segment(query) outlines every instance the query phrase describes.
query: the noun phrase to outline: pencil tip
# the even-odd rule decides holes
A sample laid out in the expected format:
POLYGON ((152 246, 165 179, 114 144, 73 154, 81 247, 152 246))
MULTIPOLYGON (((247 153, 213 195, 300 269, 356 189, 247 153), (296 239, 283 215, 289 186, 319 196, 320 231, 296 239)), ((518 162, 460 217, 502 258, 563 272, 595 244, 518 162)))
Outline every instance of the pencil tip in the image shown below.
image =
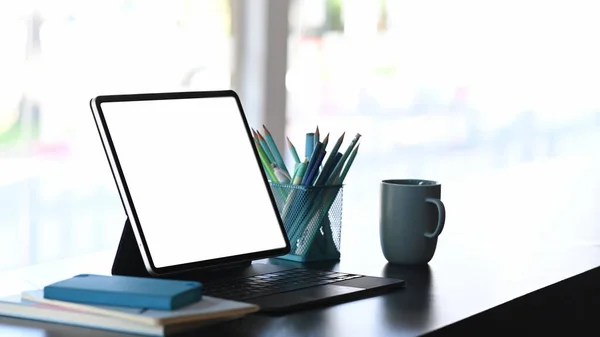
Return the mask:
POLYGON ((324 139, 324 141, 328 141, 329 139, 329 132, 324 139))
POLYGON ((265 135, 270 133, 266 126, 263 124, 263 128, 265 133, 265 135))

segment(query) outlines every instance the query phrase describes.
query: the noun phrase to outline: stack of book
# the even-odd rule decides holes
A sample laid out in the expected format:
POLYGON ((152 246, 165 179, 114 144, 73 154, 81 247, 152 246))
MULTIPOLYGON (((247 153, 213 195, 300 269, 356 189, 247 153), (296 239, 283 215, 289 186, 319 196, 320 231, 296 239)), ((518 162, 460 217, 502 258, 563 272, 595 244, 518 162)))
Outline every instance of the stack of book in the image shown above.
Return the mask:
POLYGON ((4 316, 78 326, 90 328, 153 336, 164 336, 191 330, 203 326, 237 318, 259 310, 258 306, 252 304, 204 296, 202 300, 187 306, 174 310, 159 310, 101 305, 93 305, 54 300, 44 298, 43 290, 22 292, 22 294, 0 299, 0 316, 4 316))

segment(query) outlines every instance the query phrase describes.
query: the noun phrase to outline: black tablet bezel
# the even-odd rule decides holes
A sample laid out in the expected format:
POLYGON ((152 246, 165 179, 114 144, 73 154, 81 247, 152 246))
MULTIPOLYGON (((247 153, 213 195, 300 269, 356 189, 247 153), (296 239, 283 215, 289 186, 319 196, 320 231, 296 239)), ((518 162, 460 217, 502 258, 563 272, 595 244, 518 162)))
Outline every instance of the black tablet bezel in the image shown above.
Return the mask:
POLYGON ((205 268, 279 256, 289 253, 291 248, 288 238, 266 175, 264 171, 240 100, 236 92, 232 90, 224 90, 220 91, 199 91, 133 94, 111 95, 103 95, 90 99, 90 106, 115 182, 125 211, 130 220, 142 256, 148 272, 154 275, 163 275, 205 268), (264 183, 269 195, 273 210, 279 223, 281 234, 284 239, 285 247, 281 248, 238 255, 157 268, 154 264, 143 232, 142 225, 138 218, 134 203, 131 197, 124 174, 107 125, 104 116, 101 105, 104 103, 115 102, 143 101, 204 98, 216 98, 219 97, 230 97, 235 99, 252 149, 264 183))

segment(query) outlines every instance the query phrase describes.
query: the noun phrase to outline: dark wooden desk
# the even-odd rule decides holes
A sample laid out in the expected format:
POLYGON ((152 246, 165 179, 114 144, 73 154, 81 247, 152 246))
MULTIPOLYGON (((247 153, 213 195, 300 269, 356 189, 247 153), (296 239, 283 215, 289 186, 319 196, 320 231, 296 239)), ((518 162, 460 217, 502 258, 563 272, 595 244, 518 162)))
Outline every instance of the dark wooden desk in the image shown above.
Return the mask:
MULTIPOLYGON (((409 336, 427 334, 488 334, 492 332, 522 332, 518 325, 537 331, 565 328, 575 331, 589 321, 587 309, 599 304, 600 281, 600 233, 598 217, 600 213, 600 161, 587 158, 574 158, 557 162, 540 163, 474 180, 443 185, 442 197, 447 207, 447 223, 435 256, 429 265, 421 267, 394 266, 387 264, 379 249, 376 209, 366 215, 356 214, 346 217, 342 240, 342 260, 329 268, 342 271, 404 278, 408 284, 406 289, 386 295, 329 307, 275 317, 258 314, 201 330, 191 335, 298 336, 409 336), (372 217, 372 221, 362 221, 366 217, 372 217)), ((108 272, 112 261, 112 251, 6 273, 0 281, 4 289, 31 288, 81 272, 108 272)), ((107 332, 0 317, 0 334, 17 334, 21 336, 82 336, 119 335, 107 332)))

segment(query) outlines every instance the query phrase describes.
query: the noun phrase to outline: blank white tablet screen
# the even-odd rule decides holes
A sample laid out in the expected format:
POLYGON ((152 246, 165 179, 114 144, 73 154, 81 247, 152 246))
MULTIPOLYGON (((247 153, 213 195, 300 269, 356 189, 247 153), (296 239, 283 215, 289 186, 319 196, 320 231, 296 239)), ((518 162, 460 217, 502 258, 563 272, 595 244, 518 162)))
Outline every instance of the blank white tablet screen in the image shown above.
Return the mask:
POLYGON ((213 97, 209 98, 195 98, 101 103, 101 108, 152 259, 156 268, 281 248, 285 247, 285 242, 255 156, 236 101, 233 97, 213 97))

